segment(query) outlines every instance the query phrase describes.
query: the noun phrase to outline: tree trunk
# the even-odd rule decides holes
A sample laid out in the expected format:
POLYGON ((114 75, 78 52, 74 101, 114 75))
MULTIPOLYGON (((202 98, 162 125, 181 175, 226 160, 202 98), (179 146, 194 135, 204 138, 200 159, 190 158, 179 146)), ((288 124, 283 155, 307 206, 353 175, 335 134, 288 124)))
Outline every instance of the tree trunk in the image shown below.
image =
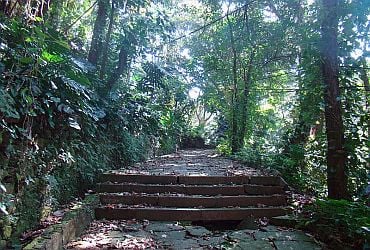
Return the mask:
POLYGON ((37 10, 36 16, 43 18, 44 16, 48 11, 50 7, 51 1, 52 0, 40 0, 42 1, 38 1, 38 12, 37 10))
POLYGON ((103 81, 106 71, 106 66, 108 59, 109 43, 110 45, 111 36, 113 28, 114 21, 115 7, 115 0, 112 0, 111 9, 109 20, 108 30, 107 32, 105 41, 104 46, 102 50, 103 55, 102 58, 100 75, 100 79, 102 79, 103 81))
MULTIPOLYGON (((363 81, 365 90, 366 104, 366 110, 367 114, 370 114, 370 104, 369 95, 368 95, 370 92, 370 84, 369 79, 366 68, 367 66, 367 64, 365 59, 364 57, 361 61, 362 66, 360 74, 361 80, 363 81)), ((367 128, 368 126, 367 135, 367 141, 369 141, 370 135, 370 119, 368 119, 367 122, 367 128)), ((368 168, 370 165, 369 160, 367 164, 368 168)))
POLYGON ((240 148, 238 137, 238 132, 237 105, 237 89, 238 91, 237 84, 237 50, 236 52, 234 37, 232 28, 230 20, 228 15, 227 14, 227 19, 229 27, 230 39, 232 54, 233 58, 232 73, 233 86, 232 105, 232 118, 231 139, 231 150, 234 155, 240 148))
POLYGON ((88 61, 93 64, 97 65, 101 55, 102 51, 102 45, 104 37, 104 31, 106 26, 107 12, 107 4, 105 0, 99 0, 98 3, 98 10, 97 15, 94 26, 92 39, 90 48, 88 56, 88 61))
POLYGON ((4 13, 5 15, 7 11, 8 2, 6 1, 0 1, 0 12, 4 13))
POLYGON ((60 28, 60 18, 61 12, 63 8, 63 3, 60 1, 52 1, 51 4, 51 10, 50 14, 48 18, 48 22, 56 29, 60 28))
POLYGON ((127 70, 128 66, 128 55, 129 53, 128 48, 126 43, 124 43, 121 47, 119 55, 119 59, 118 64, 114 71, 113 72, 107 82, 106 94, 109 94, 118 80, 125 71, 127 70))
POLYGON ((244 69, 244 79, 243 94, 243 98, 241 108, 240 129, 239 127, 238 144, 241 148, 244 144, 244 140, 246 132, 247 118, 247 107, 249 96, 249 88, 251 81, 251 75, 253 67, 254 51, 251 51, 250 56, 247 67, 247 69, 244 69))
POLYGON ((323 0, 322 13, 321 41, 322 71, 325 88, 324 101, 325 99, 325 116, 326 124, 327 146, 327 174, 328 196, 329 198, 338 199, 348 199, 348 193, 347 182, 348 178, 346 168, 347 153, 344 147, 344 128, 343 124, 340 97, 339 80, 338 76, 339 72, 338 63, 338 43, 337 39, 338 21, 338 0, 323 0))

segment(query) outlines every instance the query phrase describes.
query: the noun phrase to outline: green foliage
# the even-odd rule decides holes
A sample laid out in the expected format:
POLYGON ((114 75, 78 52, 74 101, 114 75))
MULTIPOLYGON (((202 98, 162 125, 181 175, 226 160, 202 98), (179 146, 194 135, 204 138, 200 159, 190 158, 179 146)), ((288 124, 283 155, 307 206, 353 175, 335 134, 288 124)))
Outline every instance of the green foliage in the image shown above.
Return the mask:
MULTIPOLYGON (((267 4, 258 2, 254 2, 245 6, 239 1, 233 1, 230 8, 239 10, 230 14, 228 18, 220 18, 225 10, 220 1, 206 1, 202 7, 212 9, 208 17, 201 16, 196 20, 220 19, 198 35, 189 38, 185 48, 190 48, 191 57, 188 66, 197 84, 203 91, 201 102, 204 107, 226 120, 226 125, 218 136, 232 143, 235 137, 238 145, 243 144, 234 156, 250 165, 276 170, 293 186, 300 190, 326 197, 327 141, 326 137, 324 92, 322 75, 320 47, 321 6, 317 3, 309 4, 305 1, 298 4, 284 4, 278 1, 271 1, 267 4), (235 78, 233 70, 235 60, 237 69, 235 78)), ((358 196, 364 189, 368 180, 366 176, 369 170, 368 160, 369 114, 367 109, 369 101, 360 65, 365 66, 365 74, 368 78, 368 56, 364 38, 368 32, 369 22, 362 8, 369 9, 370 5, 362 1, 340 3, 340 17, 338 39, 341 64, 339 75, 346 144, 349 193, 354 197, 358 196)), ((227 153, 226 143, 223 139, 218 146, 222 152, 227 153)))
POLYGON ((243 149, 238 152, 235 156, 235 158, 241 160, 246 163, 250 164, 252 166, 261 166, 262 164, 262 158, 261 151, 255 148, 251 147, 244 147, 243 149))
POLYGON ((230 156, 231 154, 231 147, 228 140, 222 140, 221 143, 220 141, 216 147, 217 151, 221 154, 223 155, 230 156))
POLYGON ((21 195, 21 199, 17 205, 16 215, 14 215, 17 219, 15 227, 13 234, 19 235, 26 230, 29 229, 30 225, 37 225, 42 217, 41 212, 42 204, 45 193, 45 186, 42 180, 36 180, 35 183, 30 184, 23 190, 23 194, 21 195))
POLYGON ((342 242, 354 244, 356 248, 361 248, 367 240, 368 243, 370 240, 369 227, 370 229, 370 208, 362 201, 353 202, 342 200, 317 200, 312 204, 304 208, 304 214, 307 215, 303 217, 304 227, 315 229, 319 229, 320 226, 324 225, 331 228, 331 232, 329 232, 332 236, 340 238, 342 242))
MULTIPOLYGON (((148 89, 136 89, 122 81, 110 98, 106 99, 101 98, 98 93, 104 87, 97 76, 96 69, 82 58, 80 52, 76 53, 72 49, 74 45, 47 23, 39 24, 24 23, 16 17, 11 19, 0 17, 1 38, 0 55, 0 147, 2 151, 0 157, 2 168, 0 172, 0 182, 5 181, 8 186, 12 186, 11 194, 0 192, 0 208, 12 222, 14 237, 36 225, 53 210, 75 198, 94 186, 98 175, 107 169, 118 168, 146 159, 154 147, 163 148, 162 152, 171 152, 175 149, 182 130, 186 123, 179 115, 180 104, 175 104, 184 94, 183 88, 176 79, 170 80, 156 65, 147 63, 153 68, 145 68, 145 83, 150 86, 150 92, 155 93, 155 102, 148 93, 148 89)), ((146 29, 145 25, 138 27, 143 33, 146 29)), ((131 82, 135 87, 141 82, 131 82)))

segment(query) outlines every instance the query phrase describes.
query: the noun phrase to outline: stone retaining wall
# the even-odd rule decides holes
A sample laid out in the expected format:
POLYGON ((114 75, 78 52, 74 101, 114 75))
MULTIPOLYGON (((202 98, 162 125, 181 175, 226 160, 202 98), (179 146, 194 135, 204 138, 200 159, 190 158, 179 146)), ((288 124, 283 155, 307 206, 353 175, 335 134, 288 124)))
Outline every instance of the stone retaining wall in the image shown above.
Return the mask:
POLYGON ((89 195, 79 204, 66 213, 61 223, 53 225, 46 229, 40 236, 36 238, 23 249, 27 250, 41 249, 46 250, 58 250, 63 249, 63 245, 67 244, 70 241, 82 234, 85 229, 91 222, 95 217, 94 213, 94 209, 99 203, 98 197, 95 195, 89 195))

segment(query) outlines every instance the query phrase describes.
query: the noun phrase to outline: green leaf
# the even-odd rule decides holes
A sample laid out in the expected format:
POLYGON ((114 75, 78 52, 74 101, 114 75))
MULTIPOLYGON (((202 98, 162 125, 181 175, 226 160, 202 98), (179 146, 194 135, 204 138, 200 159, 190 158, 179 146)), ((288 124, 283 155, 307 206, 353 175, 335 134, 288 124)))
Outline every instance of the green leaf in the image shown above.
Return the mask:
POLYGON ((31 57, 24 57, 19 60, 22 64, 29 64, 33 62, 33 58, 31 57))
POLYGON ((38 22, 42 22, 44 20, 42 18, 37 16, 36 18, 35 16, 35 21, 38 22))
POLYGON ((48 62, 51 62, 56 63, 64 61, 64 60, 61 56, 53 54, 51 54, 44 50, 41 55, 44 60, 48 62))
POLYGON ((70 49, 70 48, 69 44, 65 41, 59 40, 57 40, 52 42, 56 45, 58 45, 58 48, 64 49, 62 50, 60 50, 64 52, 70 49))

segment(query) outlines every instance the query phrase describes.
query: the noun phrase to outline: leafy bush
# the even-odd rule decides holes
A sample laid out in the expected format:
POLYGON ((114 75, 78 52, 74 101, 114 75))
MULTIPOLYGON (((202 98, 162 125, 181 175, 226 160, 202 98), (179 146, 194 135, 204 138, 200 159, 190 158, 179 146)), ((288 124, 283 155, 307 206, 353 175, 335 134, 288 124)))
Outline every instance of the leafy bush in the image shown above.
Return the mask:
POLYGON ((236 153, 235 158, 243 161, 244 162, 253 166, 261 166, 262 164, 262 158, 261 151, 255 148, 248 147, 244 147, 243 149, 236 153))
MULTIPOLYGON (((324 237, 329 235, 333 238, 339 238, 343 244, 348 244, 357 249, 361 249, 365 242, 370 242, 370 208, 363 201, 353 202, 342 200, 317 200, 311 205, 304 208, 305 212, 303 213, 304 227, 308 228, 314 231, 320 231, 321 227, 330 228, 330 231, 327 231, 324 237)), ((330 240, 327 236, 328 240, 330 240)))
POLYGON ((223 139, 216 147, 216 149, 219 153, 223 155, 230 156, 231 154, 231 147, 229 141, 230 140, 223 139))

